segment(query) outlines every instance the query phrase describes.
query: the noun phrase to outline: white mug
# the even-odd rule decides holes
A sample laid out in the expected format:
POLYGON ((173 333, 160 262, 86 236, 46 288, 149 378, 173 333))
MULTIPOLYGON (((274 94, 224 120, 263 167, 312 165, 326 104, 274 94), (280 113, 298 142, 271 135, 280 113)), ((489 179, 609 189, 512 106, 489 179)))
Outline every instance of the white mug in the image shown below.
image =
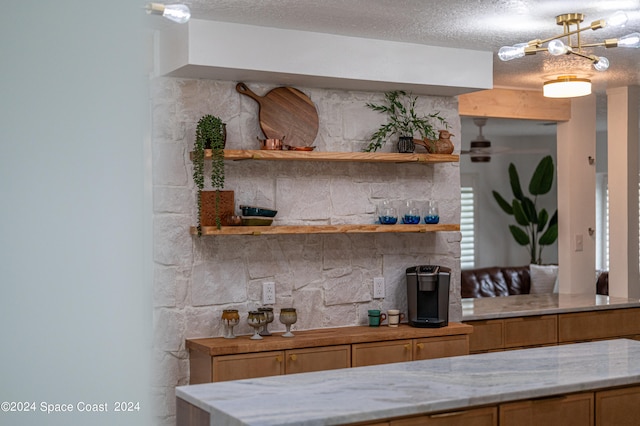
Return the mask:
POLYGON ((387 311, 387 315, 388 323, 389 327, 398 327, 399 324, 402 319, 406 316, 397 309, 390 309, 387 311))

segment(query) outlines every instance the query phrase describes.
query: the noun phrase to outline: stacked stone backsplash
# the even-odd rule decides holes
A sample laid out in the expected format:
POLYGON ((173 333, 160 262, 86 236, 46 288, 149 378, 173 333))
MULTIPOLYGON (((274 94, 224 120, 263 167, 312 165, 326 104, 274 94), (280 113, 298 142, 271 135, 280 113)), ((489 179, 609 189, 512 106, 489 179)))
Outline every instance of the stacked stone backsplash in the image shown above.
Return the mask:
MULTIPOLYGON (((450 321, 461 320, 459 285, 460 234, 456 232, 416 234, 361 234, 193 237, 188 229, 196 223, 195 191, 189 154, 193 147, 197 120, 206 113, 220 116, 227 125, 227 149, 258 149, 257 137, 263 137, 258 122, 258 103, 236 92, 236 82, 159 78, 153 82, 153 132, 152 136, 154 220, 154 350, 155 358, 154 391, 160 423, 173 424, 175 412, 174 386, 188 384, 188 353, 185 348, 185 338, 222 336, 220 317, 223 309, 235 308, 241 312, 241 323, 235 329, 236 334, 251 334, 245 314, 261 305, 262 282, 276 282, 276 317, 270 330, 284 331, 277 318, 279 308, 292 306, 298 309, 298 320, 292 330, 365 325, 369 308, 406 310, 405 268, 422 264, 438 264, 452 268, 450 321), (373 279, 383 275, 386 282, 386 298, 373 300, 373 279)), ((361 224, 374 222, 376 207, 382 200, 439 200, 441 223, 460 223, 460 176, 458 162, 430 165, 410 164, 245 161, 227 162, 226 166, 226 189, 235 190, 236 205, 246 204, 277 208, 278 212, 274 225, 313 224, 361 224)), ((384 93, 314 89, 297 86, 315 103, 319 116, 319 132, 314 145, 318 151, 361 151, 368 143, 369 136, 385 120, 384 116, 365 107, 366 102, 382 102, 384 93)), ((427 113, 438 111, 450 122, 452 134, 461 134, 456 98, 420 96, 417 111, 427 113)), ((262 96, 274 85, 247 83, 251 90, 262 96)), ((384 145, 382 152, 396 152, 395 140, 384 145)), ((458 152, 461 140, 456 135, 453 140, 458 152)))

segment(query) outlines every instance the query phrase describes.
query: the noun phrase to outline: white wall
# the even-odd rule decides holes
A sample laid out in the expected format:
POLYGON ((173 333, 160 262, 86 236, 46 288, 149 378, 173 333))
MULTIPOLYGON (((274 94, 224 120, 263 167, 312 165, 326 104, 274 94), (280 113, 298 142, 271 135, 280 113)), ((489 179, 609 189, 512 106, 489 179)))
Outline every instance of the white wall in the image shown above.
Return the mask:
MULTIPOLYGON (((188 354, 185 348, 185 338, 222 336, 220 317, 223 309, 238 308, 243 322, 235 329, 238 334, 249 334, 251 330, 246 323, 246 312, 260 306, 262 281, 276 281, 276 313, 282 307, 293 306, 298 309, 297 329, 364 325, 369 307, 406 309, 405 268, 430 263, 452 267, 454 283, 451 294, 450 321, 459 321, 461 317, 459 294, 459 233, 397 234, 191 237, 188 228, 195 224, 195 191, 191 176, 192 168, 189 158, 198 119, 208 113, 220 116, 227 124, 227 148, 257 149, 256 135, 262 137, 258 123, 258 103, 236 92, 235 82, 162 78, 154 82, 153 102, 154 262, 154 348, 157 374, 153 383, 162 422, 172 425, 175 408, 173 387, 188 383, 188 354), (372 281, 375 276, 385 276, 387 297, 383 300, 372 300, 372 281)), ((435 165, 279 162, 226 162, 226 188, 234 190, 237 204, 257 204, 278 209, 277 223, 374 223, 375 205, 383 199, 425 201, 431 198, 440 200, 441 222, 459 223, 459 167, 457 163, 435 165)), ((364 107, 367 102, 382 102, 383 93, 351 92, 297 87, 310 96, 320 115, 320 129, 315 144, 320 151, 360 151, 385 117, 364 107)), ((440 111, 451 124, 453 133, 458 135, 460 125, 455 97, 420 97, 418 108, 427 112, 440 111)), ((249 87, 260 96, 274 86, 250 83, 249 87)), ((285 329, 276 319, 271 328, 276 331, 285 329)), ((394 151, 393 144, 386 144, 384 151, 394 151)))
POLYGON ((33 403, 34 412, 0 412, 0 423, 7 425, 147 425, 151 417, 148 370, 151 338, 151 288, 146 266, 150 264, 150 235, 145 233, 145 209, 143 141, 145 81, 140 61, 140 20, 145 14, 136 2, 116 0, 106 8, 101 3, 60 0, 55 2, 27 1, 3 2, 0 24, 2 75, 0 82, 0 289, 0 342, 0 401, 33 403), (119 401, 139 402, 139 411, 115 413, 115 403, 119 401), (109 412, 87 413, 81 403, 102 404, 109 412), (71 411, 46 414, 48 404, 71 405, 71 411))

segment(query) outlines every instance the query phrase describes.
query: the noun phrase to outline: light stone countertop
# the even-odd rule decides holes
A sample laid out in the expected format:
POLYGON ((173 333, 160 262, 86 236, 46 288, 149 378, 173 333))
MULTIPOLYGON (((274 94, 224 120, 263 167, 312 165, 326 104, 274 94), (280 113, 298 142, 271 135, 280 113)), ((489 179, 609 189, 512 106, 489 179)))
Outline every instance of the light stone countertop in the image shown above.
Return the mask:
POLYGON ((599 295, 575 294, 526 294, 501 297, 468 298, 462 299, 462 321, 479 320, 514 317, 588 311, 623 308, 640 307, 640 300, 620 298, 599 295))
POLYGON ((456 410, 468 407, 640 383, 640 341, 619 339, 612 340, 499 352, 299 374, 177 387, 176 396, 212 414, 210 424, 218 426, 332 425, 443 411, 456 410))

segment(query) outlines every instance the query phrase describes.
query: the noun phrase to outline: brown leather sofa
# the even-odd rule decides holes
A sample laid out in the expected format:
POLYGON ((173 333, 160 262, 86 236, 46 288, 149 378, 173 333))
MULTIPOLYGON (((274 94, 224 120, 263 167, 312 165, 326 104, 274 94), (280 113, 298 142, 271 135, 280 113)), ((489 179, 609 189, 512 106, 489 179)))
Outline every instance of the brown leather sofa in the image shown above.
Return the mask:
POLYGON ((463 270, 461 273, 461 298, 493 297, 514 295, 521 294, 529 294, 530 290, 530 276, 529 265, 517 267, 492 267, 463 270))
MULTIPOLYGON (((529 265, 516 267, 492 267, 463 270, 461 273, 461 298, 495 297, 522 294, 529 294, 531 285, 530 272, 529 265)), ((599 276, 597 280, 596 287, 597 294, 608 295, 608 272, 604 271, 599 276)))

